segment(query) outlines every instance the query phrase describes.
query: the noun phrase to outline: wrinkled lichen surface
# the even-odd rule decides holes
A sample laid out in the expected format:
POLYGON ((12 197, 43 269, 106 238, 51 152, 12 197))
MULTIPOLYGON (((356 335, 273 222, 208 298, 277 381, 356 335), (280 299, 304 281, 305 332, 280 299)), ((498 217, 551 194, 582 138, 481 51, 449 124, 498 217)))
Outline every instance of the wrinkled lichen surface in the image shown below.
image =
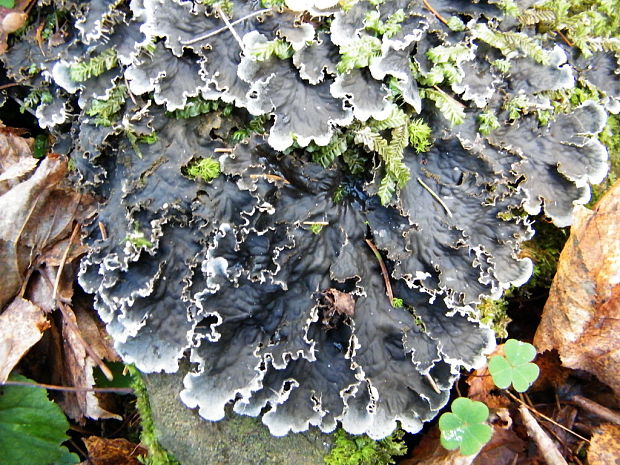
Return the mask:
MULTIPOLYGON (((11 78, 30 87, 39 122, 57 137, 55 150, 69 153, 76 166, 75 183, 99 197, 99 216, 85 230, 90 252, 81 262, 80 285, 95 296, 95 305, 124 360, 147 372, 175 372, 185 353, 194 366, 179 388, 182 401, 209 421, 223 419, 227 405, 238 413, 261 417, 274 436, 315 426, 330 432, 340 423, 348 432, 384 438, 399 424, 415 433, 444 406, 461 367, 477 366, 494 344, 494 332, 480 323, 476 305, 528 280, 533 264, 519 255, 521 242, 532 237, 528 216, 543 210, 558 226, 569 225, 574 205, 588 201, 590 183, 601 182, 607 170, 606 150, 596 137, 605 125, 606 107, 613 111, 614 95, 601 90, 601 99, 554 112, 550 93, 568 92, 592 74, 576 52, 506 15, 496 2, 434 2, 435 14, 420 1, 362 1, 326 7, 318 2, 307 13, 270 2, 199 2, 156 0, 57 2, 52 7, 65 11, 52 36, 62 29, 62 40, 41 40, 34 27, 15 40, 3 60, 11 78)), ((613 54, 601 50, 588 59, 609 60, 608 74, 615 80, 613 54)))

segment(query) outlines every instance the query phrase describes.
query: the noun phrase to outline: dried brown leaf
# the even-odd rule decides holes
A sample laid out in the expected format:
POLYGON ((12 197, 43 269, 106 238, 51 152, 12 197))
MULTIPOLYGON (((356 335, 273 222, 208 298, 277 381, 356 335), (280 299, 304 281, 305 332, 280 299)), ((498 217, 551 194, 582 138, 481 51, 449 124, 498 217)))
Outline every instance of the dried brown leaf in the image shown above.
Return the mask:
MULTIPOLYGON (((47 220, 33 215, 36 208, 47 200, 52 190, 62 179, 66 172, 66 160, 59 158, 46 158, 29 179, 17 185, 0 197, 0 210, 2 214, 0 218, 0 261, 4 266, 4 275, 0 287, 0 309, 19 291, 23 283, 25 271, 32 264, 36 250, 32 249, 36 244, 33 240, 39 222, 47 220)), ((39 244, 38 248, 42 249, 44 244, 39 244)))
MULTIPOLYGON (((111 346, 103 328, 91 311, 78 307, 74 309, 64 305, 62 330, 64 342, 63 347, 64 362, 63 371, 63 380, 66 385, 88 387, 94 387, 95 383, 93 370, 97 364, 89 354, 84 344, 85 341, 91 350, 101 359, 116 361, 120 359, 111 346), (79 329, 79 334, 76 334, 75 328, 79 329), (73 324, 66 319, 71 318, 73 324)), ((67 415, 77 421, 82 421, 86 418, 97 419, 106 419, 110 418, 121 419, 121 417, 106 410, 102 404, 105 404, 105 394, 98 394, 88 391, 66 393, 60 404, 67 415)))
POLYGON ((142 446, 133 443, 123 438, 110 439, 94 436, 82 439, 88 451, 88 458, 91 465, 142 465, 137 457, 147 455, 147 450, 142 446))
MULTIPOLYGON (((93 200, 74 191, 58 187, 66 172, 66 158, 58 156, 50 156, 43 161, 31 177, 17 185, 0 197, 0 211, 4 212, 0 219, 0 261, 4 266, 4 278, 0 284, 0 308, 16 295, 26 277, 26 271, 35 264, 40 264, 48 258, 54 263, 58 263, 56 257, 58 250, 45 254, 57 242, 69 236, 75 221, 81 222, 94 212, 93 200)), ((75 244, 67 257, 74 259, 80 244, 75 244)))
POLYGON ((602 424, 592 436, 587 456, 589 465, 620 465, 620 426, 609 424, 602 424))
POLYGON ((493 424, 493 435, 491 439, 480 452, 473 463, 473 465, 511 465, 517 462, 519 456, 524 457, 527 444, 511 429, 506 429, 493 424))
POLYGON ((32 155, 32 151, 33 139, 20 137, 12 128, 0 127, 0 195, 4 194, 12 187, 19 182, 22 177, 33 170, 38 162, 32 155))
POLYGON ((576 212, 570 237, 560 257, 558 268, 534 343, 540 351, 557 349, 564 366, 587 371, 595 375, 620 395, 620 307, 620 182, 617 182, 599 202, 593 211, 581 207, 576 212))
POLYGON ((13 301, 0 316, 0 383, 4 383, 8 378, 9 374, 22 357, 34 344, 40 340, 44 331, 50 326, 43 310, 29 301, 17 296, 13 301))

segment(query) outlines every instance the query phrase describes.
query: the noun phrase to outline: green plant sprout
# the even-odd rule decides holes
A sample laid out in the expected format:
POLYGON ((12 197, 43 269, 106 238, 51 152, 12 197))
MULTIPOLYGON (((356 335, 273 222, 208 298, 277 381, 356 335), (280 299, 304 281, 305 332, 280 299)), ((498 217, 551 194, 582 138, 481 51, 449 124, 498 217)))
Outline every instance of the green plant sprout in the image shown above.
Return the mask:
POLYGON ((439 428, 441 432, 440 441, 443 447, 450 450, 460 449, 461 454, 466 455, 472 455, 477 453, 490 439, 492 435, 492 428, 486 422, 489 415, 489 409, 484 403, 472 400, 468 398, 460 397, 453 401, 451 406, 452 412, 443 413, 439 420, 439 428))
POLYGON ((220 165, 219 161, 215 160, 211 158, 203 158, 191 164, 187 168, 187 175, 193 179, 197 179, 199 178, 207 182, 209 182, 216 178, 220 175, 221 171, 220 165))
POLYGON ((153 243, 145 237, 145 234, 141 231, 137 222, 133 224, 134 231, 125 238, 123 242, 130 243, 135 247, 139 249, 144 248, 152 247, 153 243))
POLYGON ((504 350, 505 356, 497 355, 492 357, 489 362, 488 367, 490 373, 496 386, 503 389, 507 388, 512 384, 513 388, 518 392, 525 392, 537 378, 539 374, 539 367, 535 364, 530 362, 535 358, 536 350, 533 345, 513 339, 509 339, 504 346, 504 350))
POLYGON ((393 298, 391 303, 394 308, 401 308, 404 306, 404 302, 403 299, 399 298, 393 298))

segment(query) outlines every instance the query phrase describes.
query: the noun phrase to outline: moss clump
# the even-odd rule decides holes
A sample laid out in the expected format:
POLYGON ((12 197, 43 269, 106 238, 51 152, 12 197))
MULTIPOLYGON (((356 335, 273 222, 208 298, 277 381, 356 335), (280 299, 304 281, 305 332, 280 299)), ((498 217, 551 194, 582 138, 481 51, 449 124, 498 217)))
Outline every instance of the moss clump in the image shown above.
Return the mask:
POLYGON ((614 115, 610 115, 608 119, 607 124, 603 131, 600 133, 599 138, 603 144, 607 147, 609 155, 609 161, 610 167, 609 172, 605 180, 599 185, 593 186, 592 191, 592 200, 588 206, 595 204, 602 196, 620 177, 620 116, 614 115))
POLYGON ((194 179, 198 179, 199 178, 207 182, 211 181, 219 176, 221 172, 220 162, 211 158, 204 158, 194 162, 187 167, 186 171, 188 176, 194 179))
POLYGON ((508 316, 508 300, 510 291, 507 291, 503 298, 498 300, 484 299, 482 301, 477 307, 480 313, 480 320, 483 324, 487 325, 495 332, 496 338, 503 339, 508 337, 507 325, 512 321, 508 316))
POLYGON ((390 436, 381 440, 377 441, 370 439, 367 435, 359 436, 352 436, 340 429, 335 432, 335 444, 333 448, 330 452, 324 459, 327 465, 385 465, 395 463, 393 456, 404 455, 407 449, 402 440, 404 434, 402 430, 397 430, 390 436))
POLYGON ((158 442, 153 420, 147 389, 139 371, 132 365, 127 365, 127 369, 131 375, 132 379, 131 386, 136 397, 136 407, 140 415, 142 431, 140 435, 141 443, 146 447, 149 452, 147 456, 140 458, 145 465, 180 465, 158 442))

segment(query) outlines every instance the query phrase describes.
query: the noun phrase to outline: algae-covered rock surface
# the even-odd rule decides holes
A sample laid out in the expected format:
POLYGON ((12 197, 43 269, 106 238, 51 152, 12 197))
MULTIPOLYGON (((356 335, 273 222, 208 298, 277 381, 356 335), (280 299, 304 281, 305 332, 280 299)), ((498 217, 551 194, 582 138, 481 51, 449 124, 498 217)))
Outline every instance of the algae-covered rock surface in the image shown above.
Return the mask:
POLYGON ((144 380, 147 387, 155 427, 159 442, 183 465, 243 465, 247 464, 264 465, 288 464, 305 465, 324 465, 323 457, 331 450, 333 437, 313 428, 307 432, 279 437, 270 436, 268 428, 257 418, 227 413, 225 420, 217 422, 204 421, 195 410, 189 410, 175 393, 187 370, 182 370, 175 374, 152 374, 144 375, 144 380))

